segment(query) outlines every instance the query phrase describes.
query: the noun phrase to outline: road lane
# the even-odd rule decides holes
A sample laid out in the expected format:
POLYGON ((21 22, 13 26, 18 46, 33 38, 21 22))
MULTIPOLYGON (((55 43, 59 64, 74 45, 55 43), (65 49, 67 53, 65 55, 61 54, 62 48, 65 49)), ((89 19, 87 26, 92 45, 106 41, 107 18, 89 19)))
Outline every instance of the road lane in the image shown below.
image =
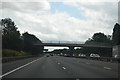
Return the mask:
POLYGON ((79 59, 75 59, 64 57, 57 56, 45 57, 45 56, 43 57, 37 61, 21 69, 6 76, 3 78, 117 78, 118 76, 117 72, 116 72, 112 70, 108 70, 104 68, 92 65, 89 62, 89 64, 85 62, 84 64, 84 62, 80 62, 79 59))
POLYGON ((63 71, 62 67, 59 67, 59 65, 55 63, 51 60, 51 57, 44 57, 40 59, 32 64, 21 69, 9 75, 5 76, 5 78, 62 78, 60 77, 65 78, 71 77, 72 76, 66 75, 67 74, 63 71))
POLYGON ((89 63, 90 64, 87 63, 86 65, 86 61, 84 64, 82 61, 82 63, 76 60, 70 59, 71 58, 62 57, 59 57, 55 58, 51 58, 56 60, 53 61, 56 61, 60 63, 62 64, 60 65, 66 66, 69 73, 70 71, 71 73, 71 74, 81 78, 114 78, 118 77, 118 72, 113 71, 111 70, 107 70, 103 68, 105 67, 100 67, 92 65, 89 63))
POLYGON ((18 60, 5 63, 2 64, 2 74, 4 74, 12 70, 17 68, 30 62, 39 58, 41 57, 32 57, 34 58, 30 58, 18 60))

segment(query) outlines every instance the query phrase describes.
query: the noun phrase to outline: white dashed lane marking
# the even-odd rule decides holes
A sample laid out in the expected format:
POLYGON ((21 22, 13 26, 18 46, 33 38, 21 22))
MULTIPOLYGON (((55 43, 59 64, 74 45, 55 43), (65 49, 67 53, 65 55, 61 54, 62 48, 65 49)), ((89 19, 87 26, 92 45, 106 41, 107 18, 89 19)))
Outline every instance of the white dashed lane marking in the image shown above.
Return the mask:
POLYGON ((63 67, 61 67, 65 70, 67 68, 63 67))
POLYGON ((59 62, 58 64, 60 64, 59 62))
POLYGON ((104 67, 104 69, 111 70, 111 69, 112 68, 104 67))

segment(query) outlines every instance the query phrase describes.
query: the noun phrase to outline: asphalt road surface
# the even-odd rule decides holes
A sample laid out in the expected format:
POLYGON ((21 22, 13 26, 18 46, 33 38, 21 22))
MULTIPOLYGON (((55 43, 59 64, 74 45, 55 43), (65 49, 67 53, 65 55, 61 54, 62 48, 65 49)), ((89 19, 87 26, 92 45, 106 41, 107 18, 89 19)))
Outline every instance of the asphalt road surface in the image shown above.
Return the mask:
POLYGON ((75 58, 66 57, 56 56, 52 56, 48 57, 44 56, 42 57, 30 60, 24 60, 17 62, 12 63, 7 63, 3 64, 3 78, 118 78, 118 64, 116 63, 105 62, 90 60, 75 58), (20 66, 12 67, 13 66, 18 65, 16 64, 23 63, 21 62, 25 63, 20 66))

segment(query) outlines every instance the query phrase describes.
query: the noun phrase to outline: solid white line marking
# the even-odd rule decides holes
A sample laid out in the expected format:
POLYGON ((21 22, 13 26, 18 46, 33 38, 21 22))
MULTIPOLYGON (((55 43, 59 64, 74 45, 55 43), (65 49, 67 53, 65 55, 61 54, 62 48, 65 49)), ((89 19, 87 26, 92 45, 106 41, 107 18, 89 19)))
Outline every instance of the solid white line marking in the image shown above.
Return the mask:
POLYGON ((111 68, 105 67, 103 68, 110 70, 111 70, 111 68))
POLYGON ((65 70, 67 68, 63 67, 61 67, 65 70))
POLYGON ((37 59, 32 61, 26 64, 15 69, 4 74, 0 76, 0 78, 1 78, 14 72, 22 68, 31 64, 36 61, 38 61, 40 58, 37 59))

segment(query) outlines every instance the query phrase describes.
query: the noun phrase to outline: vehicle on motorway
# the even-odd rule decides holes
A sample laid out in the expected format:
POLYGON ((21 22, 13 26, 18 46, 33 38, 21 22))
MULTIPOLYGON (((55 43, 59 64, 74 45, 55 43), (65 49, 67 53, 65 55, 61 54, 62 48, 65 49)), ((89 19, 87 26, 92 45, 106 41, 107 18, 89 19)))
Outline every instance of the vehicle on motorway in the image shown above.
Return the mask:
POLYGON ((99 58, 101 56, 98 54, 92 54, 94 53, 90 54, 90 57, 95 57, 99 58))
POLYGON ((50 55, 51 54, 46 54, 46 57, 49 57, 50 55))
POLYGON ((75 54, 72 55, 75 56, 75 54))
POLYGON ((53 56, 53 54, 49 54, 52 56, 53 56))
POLYGON ((120 56, 116 54, 115 56, 114 54, 114 58, 120 58, 120 56))
POLYGON ((63 53, 60 53, 60 56, 63 56, 63 53))
POLYGON ((67 54, 64 54, 64 56, 67 56, 67 54))
POLYGON ((84 54, 79 54, 78 56, 82 57, 86 57, 86 55, 84 54))
POLYGON ((61 54, 56 54, 59 56, 61 54))

